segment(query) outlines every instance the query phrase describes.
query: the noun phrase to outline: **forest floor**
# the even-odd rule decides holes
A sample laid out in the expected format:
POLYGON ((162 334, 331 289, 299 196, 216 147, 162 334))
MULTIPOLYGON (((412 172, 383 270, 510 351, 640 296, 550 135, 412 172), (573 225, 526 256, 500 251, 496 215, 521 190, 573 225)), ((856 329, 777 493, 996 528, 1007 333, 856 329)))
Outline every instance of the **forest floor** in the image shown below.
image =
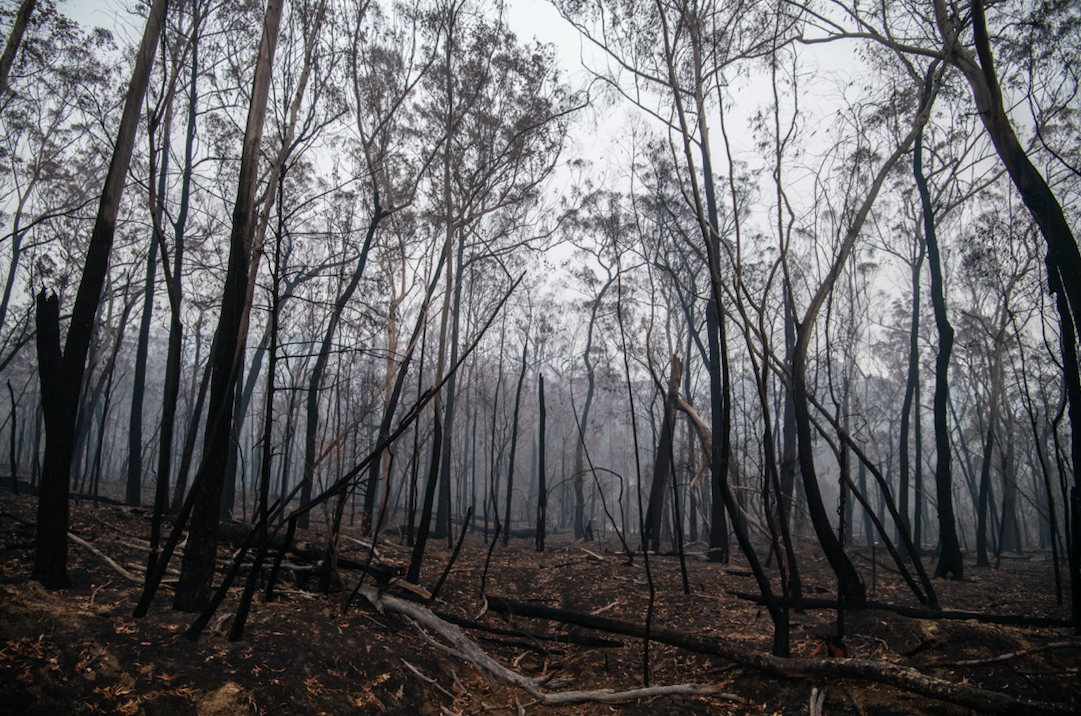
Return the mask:
MULTIPOLYGON (((36 498, 0 495, 0 712, 11 715, 99 713, 228 716, 236 714, 528 714, 623 715, 808 713, 812 690, 825 691, 823 714, 969 714, 970 710, 866 681, 827 679, 781 679, 716 658, 652 642, 649 652, 650 684, 696 683, 716 688, 717 696, 665 696, 621 702, 552 707, 506 682, 489 683, 473 666, 431 646, 402 616, 378 613, 360 598, 343 612, 343 593, 316 594, 316 579, 283 584, 276 602, 255 601, 242 640, 227 640, 242 582, 238 583, 197 642, 183 636, 196 615, 172 611, 169 589, 160 592, 147 618, 132 617, 140 589, 82 546, 69 545, 70 589, 50 593, 31 580, 36 498)), ((912 666, 926 674, 1031 699, 1081 705, 1078 676, 1081 644, 1068 628, 1002 626, 978 622, 913 619, 880 609, 846 614, 848 655, 912 666), (957 666, 945 662, 981 659, 1054 645, 991 665, 957 666)), ((464 630, 494 659, 525 676, 554 675, 563 690, 634 689, 643 685, 643 640, 526 618, 507 620, 484 610, 481 583, 487 549, 481 535, 471 534, 431 609, 505 630, 609 639, 621 645, 596 646, 464 630)), ((516 539, 493 551, 485 589, 488 594, 632 622, 644 622, 650 592, 641 555, 627 565, 616 540, 579 542, 557 533, 544 553, 535 552, 532 540, 516 539)), ((722 566, 693 553, 686 559, 690 593, 685 595, 678 556, 650 556, 655 593, 655 626, 727 638, 768 653, 773 629, 766 610, 730 593, 758 591, 741 556, 722 566)), ((965 565, 966 581, 934 581, 943 607, 992 613, 1068 618, 1068 608, 1057 604, 1049 554, 1038 553, 1004 559, 1000 570, 965 565)), ((70 531, 132 571, 147 558, 137 547, 149 537, 148 510, 72 502, 70 531)), ((852 548, 871 600, 919 606, 880 550, 873 573, 871 551, 852 548)), ((835 611, 820 609, 792 615, 792 655, 829 658, 827 640, 837 627, 835 611)), ((804 595, 826 598, 835 592, 827 563, 808 541, 800 546, 804 595)), ((452 554, 444 541, 431 543, 421 583, 431 589, 452 554)), ((405 569, 409 552, 389 544, 379 550, 380 561, 405 569)), ((362 560, 367 553, 354 545, 347 555, 362 560)), ((314 531, 296 540, 318 540, 314 531)))

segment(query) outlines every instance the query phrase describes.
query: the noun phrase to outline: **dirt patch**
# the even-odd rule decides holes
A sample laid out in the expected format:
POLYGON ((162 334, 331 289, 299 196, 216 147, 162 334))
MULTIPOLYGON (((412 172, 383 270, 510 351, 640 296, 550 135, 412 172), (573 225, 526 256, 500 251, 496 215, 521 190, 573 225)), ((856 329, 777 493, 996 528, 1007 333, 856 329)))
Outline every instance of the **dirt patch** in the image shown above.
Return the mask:
MULTIPOLYGON (((740 714, 806 713, 812 690, 825 691, 825 714, 965 714, 967 710, 868 682, 814 679, 777 679, 726 661, 655 643, 649 647, 649 681, 653 684, 699 683, 739 697, 737 702, 709 696, 670 696, 619 703, 551 707, 536 703, 525 691, 485 680, 473 667, 433 647, 411 623, 356 602, 346 611, 342 591, 314 594, 317 579, 295 572, 275 602, 255 601, 243 640, 227 640, 240 591, 235 588, 198 641, 184 637, 194 615, 171 611, 169 592, 161 592, 146 619, 131 617, 140 591, 86 550, 73 544, 69 558, 72 589, 50 593, 28 579, 33 557, 34 498, 0 495, 0 699, 5 714, 99 713, 189 715, 385 713, 422 715, 504 713, 601 715, 740 714)), ((913 666, 928 674, 1029 698, 1079 704, 1076 684, 1081 648, 1046 648, 1005 662, 968 666, 951 665, 1070 640, 1070 630, 907 618, 885 610, 848 614, 846 641, 850 655, 913 666)), ((487 547, 482 537, 471 533, 433 609, 495 628, 559 637, 560 641, 466 629, 499 662, 527 676, 551 675, 565 689, 640 688, 646 663, 642 641, 544 621, 484 615, 480 587, 487 547), (623 646, 569 643, 575 637, 605 637, 623 646)), ((533 551, 531 539, 512 539, 509 549, 495 548, 485 590, 491 594, 635 622, 644 621, 651 595, 641 556, 630 563, 612 545, 575 543, 557 534, 544 554, 533 551)), ((678 557, 654 555, 649 563, 654 586, 653 623, 664 627, 729 638, 767 652, 773 629, 766 610, 731 593, 757 591, 741 559, 719 566, 693 554, 687 562, 687 595, 678 557)), ((961 583, 934 581, 944 607, 1068 619, 1067 607, 1057 605, 1049 557, 1036 554, 1005 560, 1001 570, 965 568, 975 579, 961 583)), ((146 511, 81 504, 72 506, 72 531, 134 572, 146 559, 137 547, 150 531, 146 511)), ((836 620, 832 609, 792 614, 792 655, 825 657, 836 620)), ((873 600, 918 606, 899 578, 882 565, 870 577, 870 554, 859 554, 873 600)), ((835 587, 827 565, 808 540, 799 547, 806 595, 829 598, 835 587)), ((421 583, 433 587, 450 556, 445 544, 432 544, 421 583)), ((380 552, 382 563, 405 568, 408 552, 389 545, 380 552)), ((361 547, 349 541, 346 556, 364 557, 361 547)), ((317 543, 315 532, 300 537, 317 543)))

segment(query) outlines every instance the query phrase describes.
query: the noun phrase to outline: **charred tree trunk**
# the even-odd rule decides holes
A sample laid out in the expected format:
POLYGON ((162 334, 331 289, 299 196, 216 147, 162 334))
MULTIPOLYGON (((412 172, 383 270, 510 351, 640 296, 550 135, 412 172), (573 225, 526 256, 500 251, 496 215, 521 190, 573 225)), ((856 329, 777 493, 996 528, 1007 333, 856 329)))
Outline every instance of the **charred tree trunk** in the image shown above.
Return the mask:
MULTIPOLYGON (((255 214, 255 194, 258 177, 258 160, 283 0, 269 0, 265 14, 242 151, 236 201, 233 213, 228 266, 218 326, 211 355, 212 375, 202 461, 192 486, 189 536, 174 600, 174 608, 185 611, 201 610, 209 601, 217 542, 216 534, 229 449, 229 429, 239 367, 242 359, 247 330, 247 302, 248 272, 255 214)), ((159 566, 155 573, 162 572, 164 564, 159 566)), ((152 579, 148 575, 148 587, 152 586, 152 579)), ((166 562, 171 550, 166 549, 166 562)))
MULTIPOLYGON (((927 91, 924 96, 911 130, 879 169, 874 180, 844 237, 830 270, 810 301, 802 322, 797 325, 797 337, 793 355, 792 377, 800 470, 809 512, 816 535, 838 580, 839 593, 848 608, 861 608, 866 601, 864 585, 834 532, 824 505, 819 488, 813 453, 809 394, 806 382, 806 368, 808 352, 816 320, 841 271, 850 257, 857 238, 887 175, 895 164, 914 141, 918 142, 927 119, 933 99, 933 92, 927 91)), ((928 73, 928 91, 932 88, 931 79, 933 75, 928 73)))
POLYGON ((539 426, 538 431, 538 496, 535 543, 538 552, 543 552, 545 545, 547 514, 546 447, 546 411, 543 373, 539 373, 538 379, 539 426))
MULTIPOLYGON (((790 516, 795 514, 795 502, 794 498, 798 463, 797 452, 797 441, 795 417, 795 406, 791 390, 784 390, 783 419, 781 433, 781 454, 778 463, 780 479, 780 503, 784 506, 786 514, 790 516)), ((785 346, 785 364, 791 372, 796 339, 796 323, 789 293, 786 290, 784 302, 785 346)), ((790 529, 795 529, 794 519, 790 524, 790 529)))
POLYGON ((11 430, 9 448, 9 457, 12 485, 12 491, 14 495, 19 495, 18 478, 18 466, 16 456, 17 430, 17 405, 10 379, 6 383, 9 394, 11 410, 11 430))
POLYGON ((0 96, 7 92, 9 84, 10 70, 19 48, 30 17, 36 5, 36 0, 23 0, 16 16, 3 53, 0 57, 0 96))
POLYGON ((511 531, 511 512, 514 474, 519 422, 521 393, 527 369, 528 343, 528 332, 523 339, 522 368, 517 386, 511 430, 511 439, 504 518, 503 546, 507 547, 511 531))
POLYGON ((108 173, 105 181, 63 352, 59 343, 59 302, 53 298, 46 299, 44 288, 38 298, 40 325, 47 330, 38 336, 39 356, 45 358, 40 374, 44 392, 53 393, 46 407, 46 446, 37 517, 38 536, 32 577, 48 589, 63 588, 69 584, 66 572, 68 514, 68 496, 78 396, 81 392, 87 355, 101 293, 108 267, 119 207, 146 90, 168 4, 168 0, 153 0, 131 79, 108 173))
POLYGON ((976 535, 977 567, 990 567, 987 545, 987 522, 991 484, 991 467, 995 442, 995 436, 998 426, 998 415, 1003 376, 1002 371, 1002 350, 1003 326, 996 337, 992 365, 992 382, 990 400, 980 474, 976 535))
MULTIPOLYGON (((149 334, 153 311, 158 248, 159 241, 156 234, 151 240, 147 257, 146 276, 136 352, 128 437, 128 459, 125 498, 126 505, 140 506, 142 479, 142 411, 145 392, 146 368, 149 350, 149 334)), ((163 211, 168 162, 168 136, 172 111, 170 106, 167 112, 158 182, 158 196, 154 210, 158 215, 154 225, 159 227, 163 211)))
MULTIPOLYGON (((943 577, 950 575, 957 580, 963 578, 963 564, 957 535, 953 502, 953 489, 950 438, 947 420, 948 388, 948 369, 954 341, 954 331, 946 311, 942 265, 929 189, 922 165, 922 128, 914 145, 913 174, 920 194, 931 277, 931 296, 939 337, 939 344, 936 365, 934 403, 934 417, 937 461, 936 470, 936 491, 938 504, 940 555, 934 576, 943 577)), ((931 94, 934 65, 926 78, 925 97, 931 94)))
MULTIPOLYGON (((1081 253, 1061 205, 1043 177, 1032 163, 1018 139, 1008 116, 994 65, 983 2, 975 0, 971 3, 974 34, 977 57, 973 57, 958 40, 946 0, 935 0, 936 21, 945 42, 958 50, 950 54, 951 61, 965 76, 972 90, 978 113, 1005 167, 1046 241, 1049 290, 1057 295, 1060 319, 1063 324, 1060 337, 1064 354, 1071 351, 1075 357, 1072 367, 1065 365, 1067 384, 1077 382, 1076 339, 1081 321, 1081 253)), ((1081 526, 1076 518, 1081 507, 1076 474, 1070 508, 1073 513, 1071 543, 1074 547, 1071 557, 1071 582, 1073 586, 1074 617, 1081 622, 1081 544, 1081 526)), ((1081 389, 1077 395, 1069 395, 1075 465, 1081 457, 1081 389)))
MULTIPOLYGON (((188 478, 199 432, 199 428, 212 371, 212 365, 208 359, 203 371, 200 381, 190 422, 182 451, 181 459, 177 472, 177 477, 170 510, 174 513, 179 512, 186 497, 188 478)), ((213 354, 213 346, 209 353, 213 354)))
MULTIPOLYGON (((447 383, 444 419, 443 446, 441 452, 439 495, 436 511, 435 536, 446 537, 448 541, 448 548, 453 546, 450 525, 451 497, 451 470, 456 397, 457 370, 449 376, 447 383)), ((455 365, 458 359, 463 268, 465 240, 465 229, 459 229, 456 265, 453 272, 454 280, 453 304, 451 313, 450 358, 450 365, 455 365)))
POLYGON ((680 358, 674 354, 671 361, 670 376, 664 400, 664 410, 655 458, 652 482, 647 510, 644 522, 643 544, 648 544, 648 548, 655 552, 660 551, 661 527, 669 470, 672 463, 673 443, 673 432, 682 367, 680 358))
POLYGON ((162 258, 170 307, 170 328, 167 352, 154 505, 151 529, 151 550, 148 557, 148 573, 153 571, 157 557, 162 518, 167 506, 177 405, 180 393, 180 388, 183 330, 181 319, 182 287, 181 277, 193 168, 194 139, 196 134, 199 64, 198 58, 199 28, 198 22, 193 28, 191 36, 191 63, 190 88, 185 136, 184 162, 179 203, 174 228, 173 266, 171 276, 167 268, 167 256, 162 251, 162 258))
MULTIPOLYGON (((920 240, 918 254, 912 266, 912 307, 909 348, 908 374, 902 408, 900 425, 899 476, 899 510, 903 522, 898 528, 907 530, 911 533, 909 498, 910 490, 910 462, 909 441, 911 420, 914 402, 918 412, 919 368, 920 274, 926 253, 926 244, 920 240)), ((917 451, 917 463, 921 457, 917 451)), ((903 542, 898 534, 897 542, 903 542)), ((916 503, 920 498, 917 492, 916 503)))

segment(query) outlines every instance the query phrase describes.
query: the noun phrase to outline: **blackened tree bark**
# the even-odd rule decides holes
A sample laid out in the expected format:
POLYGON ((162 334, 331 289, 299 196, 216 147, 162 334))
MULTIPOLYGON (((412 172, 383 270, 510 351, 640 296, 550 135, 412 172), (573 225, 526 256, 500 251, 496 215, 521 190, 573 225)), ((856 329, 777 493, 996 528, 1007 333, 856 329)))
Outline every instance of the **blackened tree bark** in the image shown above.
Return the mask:
POLYGON ((521 394, 527 369, 528 347, 529 339, 527 331, 523 340, 522 368, 517 386, 511 430, 511 443, 508 470, 503 539, 503 546, 507 548, 511 531, 511 514, 514 474, 519 422, 521 394))
POLYGON ((798 445, 798 457, 808 509, 815 532, 826 556, 838 579, 839 593, 846 606, 861 609, 866 599, 864 586, 834 531, 820 493, 813 452, 809 393, 806 381, 806 368, 809 348, 816 320, 840 273, 850 257, 857 238, 867 218, 884 181, 894 165, 920 135, 929 115, 933 96, 929 93, 923 99, 913 123, 913 127, 879 169, 844 237, 828 273, 813 296, 797 329, 797 338, 793 356, 792 377, 798 445))
MULTIPOLYGON (((158 554, 162 516, 167 509, 177 405, 179 401, 183 339, 183 326, 181 320, 182 286, 181 279, 188 212, 190 207, 191 182, 194 165, 194 140, 196 131, 199 69, 198 58, 199 28, 206 11, 196 2, 191 6, 195 19, 190 35, 191 49, 191 66, 185 136, 184 160, 178 209, 173 223, 174 237, 172 272, 168 271, 168 257, 163 248, 162 259, 170 311, 170 321, 161 422, 159 432, 158 459, 151 530, 150 551, 148 558, 148 573, 153 571, 158 554)), ((157 237, 164 241, 160 225, 154 227, 157 237)), ((167 160, 163 153, 163 167, 167 160)))
MULTIPOLYGON (((153 313, 159 243, 162 239, 157 234, 162 222, 169 158, 170 137, 173 111, 171 92, 163 124, 161 158, 157 181, 156 201, 152 209, 155 213, 152 229, 153 234, 147 256, 146 275, 143 292, 143 303, 137 342, 128 435, 128 457, 125 496, 125 504, 137 506, 141 503, 142 472, 142 412, 145 393, 146 372, 149 349, 149 336, 153 313)), ((150 133, 152 144, 157 122, 151 121, 150 133)))
POLYGON ((46 298, 44 290, 38 295, 39 324, 48 329, 38 336, 39 356, 47 360, 39 367, 43 393, 52 392, 52 399, 42 402, 46 412, 46 446, 37 516, 38 534, 32 577, 48 589, 63 588, 69 584, 66 569, 70 469, 74 447, 76 412, 85 370, 85 363, 101 293, 108 267, 119 207, 152 65, 169 0, 153 0, 131 78, 109 169, 102 192, 63 352, 59 344, 59 305, 55 297, 46 298))
POLYGON ((650 496, 644 523, 643 543, 649 543, 649 549, 655 552, 659 552, 662 522, 667 483, 672 462, 673 434, 682 368, 681 359, 674 354, 671 361, 671 370, 663 405, 664 410, 655 458, 650 496))
POLYGON ((711 560, 728 559, 727 530, 721 536, 719 524, 725 509, 732 518, 733 531, 758 583, 775 626, 773 653, 787 655, 789 651, 789 632, 787 611, 781 608, 774 596, 768 579, 758 559, 740 514, 740 508, 728 482, 729 463, 731 455, 731 386, 725 321, 722 300, 724 292, 721 284, 717 214, 709 215, 708 194, 712 185, 712 170, 709 158, 703 89, 701 34, 697 18, 682 16, 680 22, 687 21, 691 30, 695 77, 694 95, 707 191, 707 202, 704 206, 696 172, 692 146, 693 140, 684 105, 684 93, 679 83, 674 49, 666 11, 658 0, 656 5, 662 28, 666 76, 678 118, 684 158, 689 169, 694 207, 701 233, 709 279, 711 305, 716 307, 716 340, 710 337, 712 422, 713 428, 709 437, 713 495, 713 506, 710 542, 711 560))
MULTIPOLYGON (((1081 465, 1081 442, 1078 438, 1081 433, 1081 377, 1077 349, 1077 336, 1068 318, 1070 310, 1065 292, 1061 285, 1056 285, 1062 280, 1053 267, 1054 260, 1049 253, 1046 259, 1052 292, 1056 294, 1056 302, 1060 317, 1061 332, 1060 343, 1063 359, 1065 388, 1072 435, 1071 447, 1074 466, 1081 465)), ((1066 537, 1067 555, 1071 587, 1072 613, 1077 626, 1074 633, 1081 635, 1081 490, 1078 486, 1078 479, 1075 473, 1075 481, 1069 492, 1068 501, 1064 508, 1069 514, 1066 537)), ((1064 460, 1059 460, 1060 473, 1065 471, 1064 460)))
MULTIPOLYGON (((898 530, 903 529, 911 533, 909 500, 910 478, 910 464, 909 441, 912 412, 914 401, 918 412, 919 374, 920 273, 926 253, 926 243, 919 241, 918 254, 911 266, 912 306, 909 346, 908 374, 902 408, 900 427, 899 475, 899 509, 902 519, 902 524, 897 526, 898 530)), ((917 462, 921 459, 918 451, 916 456, 917 462)), ((917 502, 921 498, 917 492, 917 502)), ((898 532, 898 542, 902 541, 898 532)), ((914 539, 918 546, 918 538, 914 539)))
POLYGON ((19 495, 17 452, 16 448, 17 442, 17 403, 15 397, 13 388, 9 379, 6 384, 9 393, 11 412, 11 430, 9 446, 9 461, 11 472, 12 490, 15 495, 19 495))
MULTIPOLYGON (((1049 290, 1058 296, 1057 305, 1063 327, 1059 334, 1064 354, 1076 351, 1076 344, 1065 346, 1066 340, 1075 341, 1081 321, 1081 252, 1060 203, 1041 174, 1032 163, 1017 137, 1007 113, 994 64, 983 1, 973 0, 971 4, 976 54, 975 58, 960 43, 948 4, 943 0, 935 0, 935 18, 943 39, 949 47, 955 48, 948 58, 964 75, 972 90, 978 113, 1005 167, 1046 241, 1049 290)), ((1077 520, 1080 499, 1076 474, 1071 507, 1072 512, 1070 543, 1076 546, 1071 557, 1071 581, 1073 588, 1073 616, 1081 624, 1081 555, 1076 554, 1081 544, 1081 525, 1077 520)), ((1075 458, 1081 457, 1081 390, 1075 395, 1068 391, 1075 458)), ((1073 362, 1074 373, 1065 375, 1066 384, 1077 382, 1076 361, 1073 362)))
POLYGON ((269 0, 265 14, 242 150, 236 202, 234 206, 227 273, 218 325, 211 355, 212 375, 202 462, 192 485, 189 536, 174 600, 174 608, 183 611, 201 610, 209 601, 217 542, 216 533, 228 454, 229 428, 239 366, 246 337, 248 302, 248 277, 260 148, 274 56, 284 0, 269 0))
MULTIPOLYGON (((451 465, 457 385, 456 372, 448 378, 443 423, 444 427, 443 442, 440 457, 439 497, 436 508, 435 536, 448 538, 448 547, 451 547, 452 533, 450 526, 451 486, 451 465)), ((461 303, 464 251, 466 230, 458 229, 457 257, 453 273, 454 277, 453 305, 451 313, 450 364, 454 365, 457 361, 459 346, 461 303)))
POLYGON ((2 55, 0 55, 0 97, 8 90, 10 70, 19 48, 30 17, 36 5, 36 0, 23 0, 14 22, 2 55))
MULTIPOLYGON (((188 478, 198 437, 198 433, 212 371, 212 366, 208 359, 203 371, 194 399, 194 403, 177 473, 170 510, 173 513, 179 513, 187 494, 188 478)), ((198 357, 199 353, 197 339, 196 366, 199 365, 198 357)), ((213 354, 212 346, 209 354, 213 354)))
POLYGON ((546 534, 547 504, 546 455, 546 410, 543 373, 539 373, 538 379, 539 426, 538 431, 538 496, 535 543, 538 552, 544 552, 546 534))
POLYGON ((991 368, 991 387, 979 488, 976 540, 977 566, 990 566, 987 549, 987 529, 988 499, 990 490, 992 453, 998 428, 1000 407, 1004 385, 1004 376, 1003 355, 1005 346, 1006 332, 1011 320, 1009 305, 1012 290, 1019 276, 1015 274, 1005 289, 999 311, 997 330, 994 335, 991 368))
MULTIPOLYGON (((791 391, 784 391, 781 433, 781 452, 778 462, 780 485, 780 501, 786 509, 787 514, 791 516, 796 514, 794 495, 798 463, 795 415, 795 406, 791 391)), ((790 372, 796 339, 796 323, 792 305, 790 292, 786 290, 784 300, 785 363, 790 372)), ((790 528, 794 528, 794 524, 790 524, 790 528)))
MULTIPOLYGON (((179 201, 173 225, 174 238, 172 275, 166 270, 168 298, 170 307, 170 331, 168 344, 155 495, 154 518, 152 525, 150 562, 156 559, 158 541, 160 537, 160 516, 166 509, 170 476, 177 404, 179 399, 183 340, 183 326, 181 320, 181 307, 183 296, 182 275, 188 214, 190 209, 191 187, 194 164, 194 141, 196 133, 198 112, 199 46, 201 18, 205 17, 206 9, 198 3, 193 3, 193 12, 198 19, 193 25, 191 36, 191 65, 185 135, 184 158, 179 201)), ((179 510, 186 485, 186 472, 183 486, 178 476, 173 512, 179 510)), ((205 388, 205 384, 193 416, 200 415, 205 388)), ((163 251, 163 268, 167 267, 167 257, 163 251)), ((148 560, 148 573, 154 567, 148 560)))
MULTIPOLYGON (((914 144, 913 173, 920 194, 931 279, 931 296, 939 338, 936 366, 934 404, 933 410, 936 442, 936 492, 938 507, 940 554, 935 577, 951 575, 956 579, 963 579, 963 566, 955 521, 949 428, 947 422, 947 409, 949 397, 948 370, 954 339, 954 330, 949 321, 945 303, 941 256, 935 226, 934 211, 927 182, 922 165, 922 127, 914 144)), ((931 65, 925 81, 924 102, 928 102, 931 95, 935 64, 931 65)))
MULTIPOLYGON (((118 322, 111 353, 109 358, 102 370, 97 393, 101 394, 101 413, 93 466, 91 476, 92 493, 94 505, 98 507, 98 503, 103 447, 108 413, 111 406, 116 363, 126 330, 130 313, 135 304, 135 298, 129 299, 126 292, 130 289, 130 285, 125 288, 124 305, 118 322)), ((110 304, 110 314, 113 312, 110 304)))

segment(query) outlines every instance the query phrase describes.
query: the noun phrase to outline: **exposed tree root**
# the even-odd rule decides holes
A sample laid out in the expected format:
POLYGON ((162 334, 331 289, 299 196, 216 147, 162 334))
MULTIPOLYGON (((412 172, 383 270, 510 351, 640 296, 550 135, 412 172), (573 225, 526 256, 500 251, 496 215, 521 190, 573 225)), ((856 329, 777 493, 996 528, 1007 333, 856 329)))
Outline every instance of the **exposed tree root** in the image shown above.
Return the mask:
MULTIPOLYGON (((653 628, 648 635, 651 640, 683 648, 698 653, 714 655, 782 677, 854 678, 888 685, 926 697, 959 705, 982 712, 1012 716, 1019 714, 1081 714, 1081 707, 1070 704, 1031 701, 961 683, 956 683, 923 674, 915 669, 890 663, 856 658, 838 658, 824 659, 776 657, 725 639, 688 634, 674 630, 653 628)), ((646 634, 643 625, 488 596, 488 608, 495 612, 559 621, 609 632, 644 638, 646 634)))

